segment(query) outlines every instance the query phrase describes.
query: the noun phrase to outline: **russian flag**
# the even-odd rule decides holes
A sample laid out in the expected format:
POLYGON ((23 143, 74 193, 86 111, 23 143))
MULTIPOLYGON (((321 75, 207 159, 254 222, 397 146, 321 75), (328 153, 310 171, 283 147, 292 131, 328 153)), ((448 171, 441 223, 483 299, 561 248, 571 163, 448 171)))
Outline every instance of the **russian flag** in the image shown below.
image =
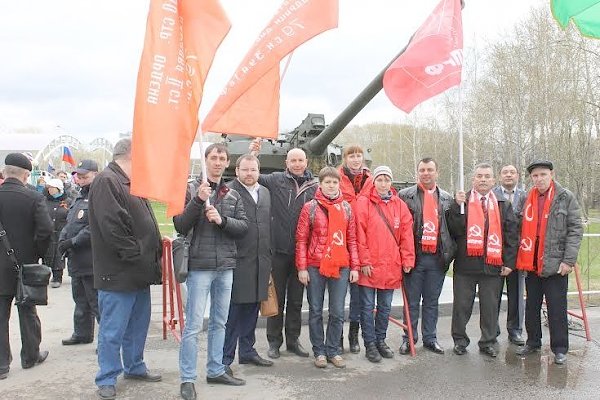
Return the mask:
POLYGON ((63 148, 62 161, 66 162, 74 166, 76 165, 76 163, 69 148, 65 146, 63 148))

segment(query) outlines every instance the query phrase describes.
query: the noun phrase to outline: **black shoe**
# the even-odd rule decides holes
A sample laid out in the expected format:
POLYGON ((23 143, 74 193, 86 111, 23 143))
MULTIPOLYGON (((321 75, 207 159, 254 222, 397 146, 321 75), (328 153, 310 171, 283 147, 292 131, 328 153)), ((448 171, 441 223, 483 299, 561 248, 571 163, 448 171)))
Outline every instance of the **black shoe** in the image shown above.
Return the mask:
POLYGON ((162 376, 159 374, 149 372, 151 371, 147 371, 143 374, 138 375, 132 374, 124 374, 124 378, 127 379, 134 380, 138 380, 148 382, 158 382, 162 380, 162 376))
POLYGON ((99 398, 105 400, 111 400, 116 399, 116 387, 113 385, 102 385, 104 386, 99 386, 97 392, 99 398))
POLYGON ((513 335, 509 335, 509 342, 514 344, 518 346, 522 346, 525 345, 525 341, 520 334, 515 334, 513 335))
POLYGON ((241 386, 246 384, 245 380, 234 377, 225 372, 219 376, 215 377, 207 377, 206 379, 207 383, 217 384, 221 384, 235 386, 241 386))
POLYGON ((497 357, 498 353, 496 349, 492 346, 483 346, 485 347, 480 347, 479 352, 493 358, 497 357))
POLYGON ((402 355, 406 355, 410 354, 410 345, 408 340, 404 340, 399 349, 399 353, 402 355))
POLYGON ((394 354, 393 352, 385 342, 384 340, 377 342, 376 345, 378 351, 383 358, 393 358, 394 354))
POLYGON ((526 356, 540 351, 540 347, 536 347, 528 345, 526 345, 519 348, 515 351, 516 354, 522 356, 526 356))
POLYGON ((348 336, 349 342, 349 348, 350 352, 356 354, 360 352, 359 340, 358 338, 359 326, 359 322, 350 322, 350 328, 348 336))
POLYGON ((245 359, 240 359, 239 362, 241 364, 252 364, 257 366, 268 367, 272 366, 275 363, 271 362, 273 361, 267 360, 258 355, 245 359))
POLYGON ((35 362, 28 364, 22 364, 22 368, 24 369, 28 369, 33 367, 36 365, 43 363, 46 359, 48 357, 49 353, 48 351, 43 351, 39 352, 38 358, 35 362))
POLYGON ((365 344, 365 353, 366 357, 370 362, 377 363, 381 361, 382 359, 381 355, 375 343, 373 342, 374 343, 365 344))
POLYGON ((197 398, 195 387, 193 382, 185 382, 180 384, 180 393, 181 397, 185 400, 196 400, 197 398))
POLYGON ((267 353, 268 357, 273 358, 271 359, 276 359, 280 357, 280 353, 279 346, 271 345, 269 345, 269 349, 267 353))
POLYGON ((309 354, 298 341, 297 343, 287 345, 287 350, 301 357, 309 357, 309 354))
POLYGON ((62 340, 62 345, 69 346, 67 345, 87 344, 92 343, 94 339, 86 338, 80 338, 73 335, 70 338, 62 340))
POLYGON ((467 353, 467 351, 466 347, 462 345, 456 344, 453 348, 453 352, 457 355, 463 355, 467 353))
POLYGON ((7 378, 9 371, 4 371, 6 372, 0 372, 0 380, 3 380, 7 378))
POLYGON ((444 354, 444 350, 439 344, 437 341, 432 341, 434 342, 425 343, 424 342, 423 347, 437 354, 444 354))
POLYGON ((554 363, 558 365, 562 365, 566 363, 567 359, 567 358, 566 354, 562 353, 556 353, 554 357, 554 363))

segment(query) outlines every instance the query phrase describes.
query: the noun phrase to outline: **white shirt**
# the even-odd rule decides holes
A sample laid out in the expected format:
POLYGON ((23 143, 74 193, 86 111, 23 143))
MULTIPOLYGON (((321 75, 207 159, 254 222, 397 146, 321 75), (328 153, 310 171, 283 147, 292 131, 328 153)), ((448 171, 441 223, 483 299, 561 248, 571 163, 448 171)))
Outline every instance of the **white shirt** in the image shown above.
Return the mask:
POLYGON ((255 202, 256 203, 258 202, 259 192, 258 192, 260 184, 256 183, 253 187, 247 186, 240 181, 243 187, 244 186, 251 196, 255 202))

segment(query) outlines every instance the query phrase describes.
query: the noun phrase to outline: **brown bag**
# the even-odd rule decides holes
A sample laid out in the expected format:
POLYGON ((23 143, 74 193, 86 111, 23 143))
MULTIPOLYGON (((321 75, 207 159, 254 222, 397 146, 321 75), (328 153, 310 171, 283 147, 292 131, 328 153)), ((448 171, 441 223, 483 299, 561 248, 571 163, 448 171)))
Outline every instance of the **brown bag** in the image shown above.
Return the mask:
POLYGON ((278 315, 279 312, 278 307, 278 301, 273 279, 271 274, 269 279, 268 290, 267 288, 268 295, 267 299, 262 301, 260 307, 260 312, 261 316, 266 317, 272 317, 278 315))

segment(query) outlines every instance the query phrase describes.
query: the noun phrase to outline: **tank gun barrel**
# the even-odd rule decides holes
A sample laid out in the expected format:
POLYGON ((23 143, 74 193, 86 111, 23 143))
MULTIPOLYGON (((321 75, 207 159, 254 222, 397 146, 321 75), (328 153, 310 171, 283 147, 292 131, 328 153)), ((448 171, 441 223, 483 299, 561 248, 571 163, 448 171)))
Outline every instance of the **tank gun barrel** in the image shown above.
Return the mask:
POLYGON ((378 74, 360 93, 320 134, 309 142, 309 150, 315 154, 322 154, 327 147, 352 120, 382 89, 383 85, 383 76, 389 67, 400 55, 404 53, 410 41, 407 44, 378 74))

